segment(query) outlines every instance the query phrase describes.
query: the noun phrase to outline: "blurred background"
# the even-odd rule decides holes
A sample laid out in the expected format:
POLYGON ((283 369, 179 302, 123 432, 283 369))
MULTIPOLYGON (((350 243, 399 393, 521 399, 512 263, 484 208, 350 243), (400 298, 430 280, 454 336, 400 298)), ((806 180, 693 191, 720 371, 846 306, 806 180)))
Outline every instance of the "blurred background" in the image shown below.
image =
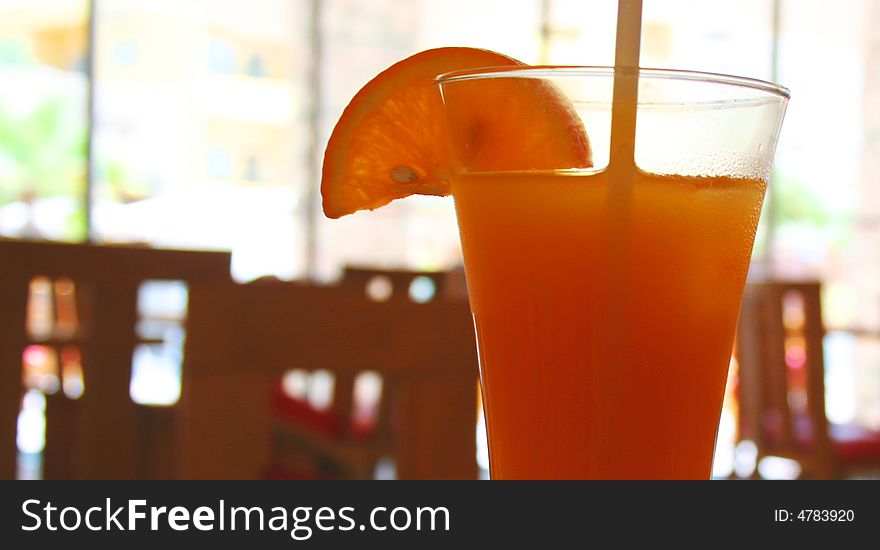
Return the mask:
MULTIPOLYGON (((347 265, 420 271, 449 270, 461 263, 452 200, 416 196, 375 212, 329 221, 320 213, 320 167, 325 143, 345 104, 364 83, 393 62, 426 48, 455 45, 491 48, 529 63, 612 65, 617 2, 605 0, 185 0, 0 0, 0 238, 102 243, 142 243, 156 247, 231 251, 231 275, 239 283, 270 276, 285 280, 333 283, 347 265)), ((753 271, 767 277, 820 279, 824 335, 826 404, 829 420, 880 428, 880 2, 865 0, 746 0, 735 2, 644 0, 642 66, 728 73, 776 81, 793 90, 779 145, 773 177, 753 257, 753 271)), ((164 344, 136 350, 130 393, 137 402, 170 406, 180 397, 181 324, 158 323, 164 344)), ((53 389, 32 378, 19 421, 19 449, 26 458, 42 452, 41 395, 53 389)), ((141 288, 142 308, 167 321, 185 311, 186 285, 164 282, 141 288)), ((727 407, 719 439, 715 475, 726 476, 735 470, 733 407, 727 407)), ((65 362, 36 344, 24 353, 34 372, 49 369, 41 361, 65 362)), ((41 469, 25 463, 19 475, 37 477, 41 469)), ((799 342, 793 339, 786 351, 797 364, 799 342)))

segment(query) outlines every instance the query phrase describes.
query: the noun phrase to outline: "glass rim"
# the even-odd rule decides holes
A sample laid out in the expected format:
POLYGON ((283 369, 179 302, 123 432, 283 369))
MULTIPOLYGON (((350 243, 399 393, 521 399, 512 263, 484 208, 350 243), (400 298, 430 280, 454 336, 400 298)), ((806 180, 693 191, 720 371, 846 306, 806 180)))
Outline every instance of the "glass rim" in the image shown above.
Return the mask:
MULTIPOLYGON (((480 79, 511 77, 534 78, 599 76, 611 77, 615 76, 615 67, 611 66, 538 65, 513 65, 488 67, 451 71, 437 75, 434 80, 436 84, 441 85, 457 82, 480 79)), ((725 85, 751 89, 775 95, 786 100, 790 100, 790 90, 783 86, 765 80, 719 73, 688 70, 649 68, 639 67, 639 79, 650 79, 691 81, 725 85)), ((625 72, 633 73, 633 68, 623 68, 625 72)))

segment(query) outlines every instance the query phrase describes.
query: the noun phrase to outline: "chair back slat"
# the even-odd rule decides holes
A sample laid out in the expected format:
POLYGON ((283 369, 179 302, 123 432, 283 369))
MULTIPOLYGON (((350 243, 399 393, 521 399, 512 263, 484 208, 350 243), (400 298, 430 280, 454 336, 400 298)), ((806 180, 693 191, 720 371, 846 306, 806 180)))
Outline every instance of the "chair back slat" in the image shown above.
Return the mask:
POLYGON ((737 353, 739 368, 739 400, 740 406, 739 439, 753 441, 758 449, 758 459, 767 456, 780 456, 796 460, 801 464, 803 476, 825 478, 833 476, 833 459, 825 406, 823 339, 825 333, 822 320, 820 283, 808 281, 770 281, 747 284, 737 339, 737 353))

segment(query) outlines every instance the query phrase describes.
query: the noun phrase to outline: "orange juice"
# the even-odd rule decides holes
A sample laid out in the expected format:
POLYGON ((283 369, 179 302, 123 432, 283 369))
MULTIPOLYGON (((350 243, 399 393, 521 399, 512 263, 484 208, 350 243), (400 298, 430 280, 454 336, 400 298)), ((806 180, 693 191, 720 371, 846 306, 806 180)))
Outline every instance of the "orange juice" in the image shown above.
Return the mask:
POLYGON ((470 297, 478 337, 480 366, 493 478, 702 478, 709 477, 735 327, 765 189, 764 181, 722 177, 712 178, 635 174, 625 210, 612 207, 608 172, 569 171, 466 174, 455 176, 451 183, 459 224, 470 297))

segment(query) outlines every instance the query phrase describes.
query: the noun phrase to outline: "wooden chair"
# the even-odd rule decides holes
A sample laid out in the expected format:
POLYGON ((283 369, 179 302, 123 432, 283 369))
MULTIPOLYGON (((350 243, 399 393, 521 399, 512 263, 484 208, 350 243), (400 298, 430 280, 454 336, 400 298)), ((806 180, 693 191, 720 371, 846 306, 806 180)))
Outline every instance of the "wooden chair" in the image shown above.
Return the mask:
POLYGON ((170 477, 172 416, 166 408, 138 406, 130 397, 132 356, 135 347, 140 341, 136 334, 138 289, 143 281, 150 280, 184 280, 192 286, 204 281, 229 281, 229 253, 164 250, 133 246, 107 246, 19 241, 0 241, 0 341, 0 478, 13 478, 16 474, 16 421, 23 393, 22 374, 23 351, 32 344, 59 351, 69 348, 80 350, 85 392, 76 400, 59 393, 46 396, 46 446, 44 452, 44 478, 119 479, 170 477), (68 281, 76 290, 77 323, 62 330, 60 324, 51 325, 44 334, 32 334, 26 328, 29 288, 36 276, 51 281, 68 281))
POLYGON ((475 478, 477 474, 475 440, 476 412, 476 352, 469 309, 465 301, 433 300, 418 303, 405 299, 372 300, 350 277, 347 284, 328 287, 269 282, 241 285, 200 285, 191 291, 184 366, 180 438, 181 456, 179 478, 252 478, 266 476, 266 467, 297 453, 328 458, 338 469, 323 472, 330 477, 371 478, 374 464, 385 455, 394 460, 399 479, 475 478), (335 377, 333 435, 295 417, 284 423, 270 406, 273 384, 290 369, 329 371, 335 377), (359 438, 352 417, 354 379, 363 371, 377 372, 383 379, 382 404, 371 436, 359 438))
POLYGON ((854 425, 831 424, 826 416, 825 399, 823 340, 825 332, 822 319, 819 282, 786 282, 776 281, 749 284, 746 289, 737 340, 737 354, 739 366, 738 396, 740 409, 739 440, 750 440, 757 446, 757 461, 769 456, 777 456, 796 460, 800 465, 802 478, 834 479, 852 475, 862 469, 880 469, 880 434, 854 425))

